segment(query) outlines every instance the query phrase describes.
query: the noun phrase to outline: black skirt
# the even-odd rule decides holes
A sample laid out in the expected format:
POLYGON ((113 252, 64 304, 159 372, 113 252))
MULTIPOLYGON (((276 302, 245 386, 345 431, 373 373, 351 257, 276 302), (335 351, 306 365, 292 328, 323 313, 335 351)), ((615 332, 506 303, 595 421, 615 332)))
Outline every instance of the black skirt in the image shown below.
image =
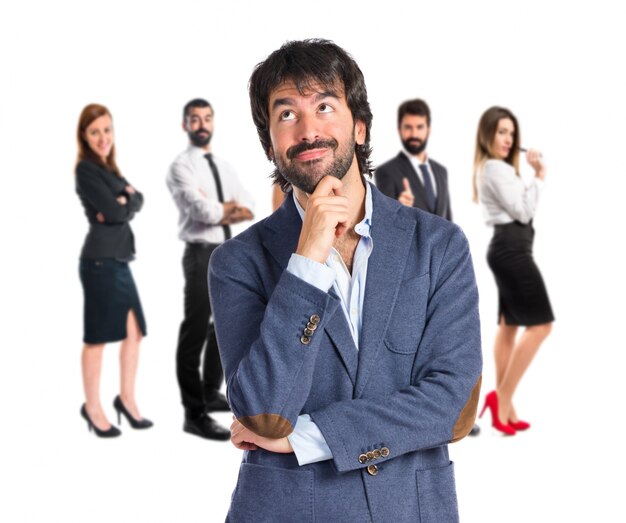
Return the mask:
POLYGON ((494 226, 494 234, 488 249, 487 258, 488 264, 494 275, 498 290, 499 300, 498 323, 503 316, 507 325, 515 325, 530 326, 553 322, 554 318, 549 298, 542 276, 532 256, 532 248, 534 236, 534 230, 531 224, 524 224, 517 222, 494 226))
POLYGON ((129 311, 133 310, 137 319, 139 327, 143 335, 147 335, 145 319, 137 290, 128 263, 112 259, 81 259, 79 269, 80 277, 84 293, 84 344, 98 344, 123 340, 127 337, 127 320, 129 311))

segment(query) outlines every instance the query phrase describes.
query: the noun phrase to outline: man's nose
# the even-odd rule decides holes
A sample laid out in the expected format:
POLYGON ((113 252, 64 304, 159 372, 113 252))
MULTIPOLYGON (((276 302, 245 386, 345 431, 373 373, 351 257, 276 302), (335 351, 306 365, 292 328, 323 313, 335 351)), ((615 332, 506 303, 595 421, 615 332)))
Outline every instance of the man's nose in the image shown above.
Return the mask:
POLYGON ((300 117, 297 127, 298 136, 297 137, 299 141, 313 142, 320 138, 320 133, 317 118, 313 115, 302 114, 300 117))

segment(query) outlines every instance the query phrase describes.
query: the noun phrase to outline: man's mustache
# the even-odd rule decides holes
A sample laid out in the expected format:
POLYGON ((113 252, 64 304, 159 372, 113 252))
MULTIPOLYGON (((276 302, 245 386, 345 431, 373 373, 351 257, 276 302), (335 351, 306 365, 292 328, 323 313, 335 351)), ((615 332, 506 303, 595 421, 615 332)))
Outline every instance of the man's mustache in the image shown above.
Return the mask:
POLYGON ((286 154, 288 159, 292 159, 303 152, 308 150, 317 149, 330 148, 336 150, 338 146, 337 140, 333 139, 329 139, 327 140, 318 140, 314 142, 301 142, 293 146, 288 149, 286 154))

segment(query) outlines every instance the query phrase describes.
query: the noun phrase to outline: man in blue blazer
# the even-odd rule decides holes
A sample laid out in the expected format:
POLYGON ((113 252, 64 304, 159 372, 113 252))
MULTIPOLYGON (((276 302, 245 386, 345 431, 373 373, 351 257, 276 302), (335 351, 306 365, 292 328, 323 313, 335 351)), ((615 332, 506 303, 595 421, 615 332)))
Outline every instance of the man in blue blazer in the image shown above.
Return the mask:
POLYGON ((476 413, 482 367, 477 292, 467 240, 456 225, 417 209, 406 207, 383 195, 363 177, 371 172, 369 159, 371 115, 363 75, 354 60, 341 48, 326 40, 289 41, 254 68, 249 87, 253 117, 266 155, 275 163, 274 182, 293 190, 276 212, 218 248, 211 259, 208 277, 219 347, 227 382, 227 395, 234 415, 231 442, 245 451, 227 520, 235 522, 458 522, 454 475, 446 444, 461 439, 471 430, 476 413))
POLYGON ((404 148, 397 156, 379 166, 375 173, 376 186, 384 194, 398 200, 405 205, 414 206, 452 221, 447 171, 445 167, 428 156, 426 149, 431 128, 431 118, 430 109, 424 100, 418 99, 404 101, 398 108, 398 132, 404 148))

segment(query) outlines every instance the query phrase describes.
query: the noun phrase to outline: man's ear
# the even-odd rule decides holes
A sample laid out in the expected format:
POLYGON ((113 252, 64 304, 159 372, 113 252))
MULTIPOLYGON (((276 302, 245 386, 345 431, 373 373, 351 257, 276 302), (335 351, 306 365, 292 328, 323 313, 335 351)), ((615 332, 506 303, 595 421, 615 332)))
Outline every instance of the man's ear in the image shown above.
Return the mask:
POLYGON ((365 141, 366 137, 366 126, 364 122, 358 119, 355 124, 355 142, 359 145, 363 145, 365 141))
POLYGON ((182 129, 186 132, 188 132, 186 121, 186 117, 184 120, 183 118, 182 125, 182 129))

